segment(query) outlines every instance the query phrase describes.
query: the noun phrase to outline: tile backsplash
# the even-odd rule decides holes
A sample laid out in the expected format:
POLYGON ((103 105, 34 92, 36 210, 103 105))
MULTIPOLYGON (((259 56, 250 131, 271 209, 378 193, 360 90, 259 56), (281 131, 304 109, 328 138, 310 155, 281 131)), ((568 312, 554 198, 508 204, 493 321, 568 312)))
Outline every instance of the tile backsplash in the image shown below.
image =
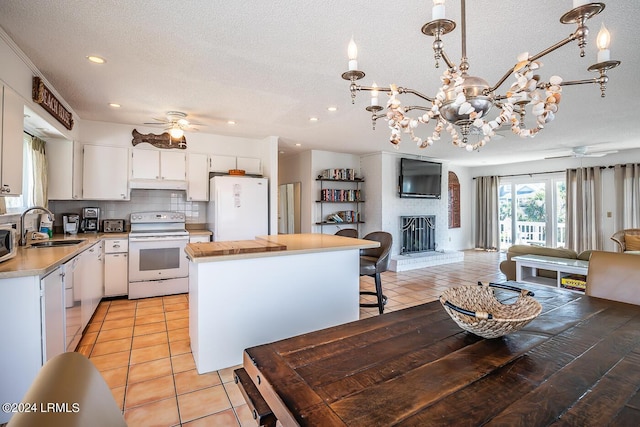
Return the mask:
POLYGON ((101 219, 125 219, 128 227, 131 212, 142 212, 163 210, 181 212, 185 213, 187 224, 206 223, 206 212, 207 202, 196 202, 186 201, 186 192, 173 190, 152 190, 132 189, 130 200, 126 201, 80 201, 70 200, 49 202, 49 208, 55 215, 57 224, 61 226, 62 220, 61 215, 65 213, 74 213, 81 214, 84 207, 99 207, 101 219))

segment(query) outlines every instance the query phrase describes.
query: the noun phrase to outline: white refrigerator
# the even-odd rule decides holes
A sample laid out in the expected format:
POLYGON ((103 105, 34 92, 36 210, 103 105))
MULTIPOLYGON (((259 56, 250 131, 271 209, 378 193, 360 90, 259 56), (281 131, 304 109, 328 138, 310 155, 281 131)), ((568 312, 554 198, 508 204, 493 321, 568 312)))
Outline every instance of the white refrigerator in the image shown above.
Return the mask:
POLYGON ((216 176, 210 179, 210 196, 207 208, 207 227, 213 234, 213 241, 244 240, 253 240, 257 235, 268 235, 268 179, 237 176, 216 176))

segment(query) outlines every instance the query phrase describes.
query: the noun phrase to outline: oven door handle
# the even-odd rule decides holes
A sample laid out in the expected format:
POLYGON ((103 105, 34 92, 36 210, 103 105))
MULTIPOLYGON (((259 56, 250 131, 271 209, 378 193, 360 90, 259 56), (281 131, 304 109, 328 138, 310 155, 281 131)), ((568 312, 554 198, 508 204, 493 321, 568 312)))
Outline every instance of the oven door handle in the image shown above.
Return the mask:
POLYGON ((149 236, 133 237, 129 236, 129 242, 138 242, 161 241, 188 241, 190 237, 186 236, 149 236))

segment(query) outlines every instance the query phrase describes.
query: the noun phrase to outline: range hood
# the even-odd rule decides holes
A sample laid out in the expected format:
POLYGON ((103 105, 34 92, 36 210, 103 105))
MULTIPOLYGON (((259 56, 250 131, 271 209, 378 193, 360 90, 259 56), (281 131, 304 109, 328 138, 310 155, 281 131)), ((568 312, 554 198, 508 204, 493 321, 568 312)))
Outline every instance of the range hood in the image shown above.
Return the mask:
POLYGON ((156 189, 179 190, 187 190, 187 181, 183 180, 167 180, 145 179, 130 179, 129 182, 129 189, 156 189))

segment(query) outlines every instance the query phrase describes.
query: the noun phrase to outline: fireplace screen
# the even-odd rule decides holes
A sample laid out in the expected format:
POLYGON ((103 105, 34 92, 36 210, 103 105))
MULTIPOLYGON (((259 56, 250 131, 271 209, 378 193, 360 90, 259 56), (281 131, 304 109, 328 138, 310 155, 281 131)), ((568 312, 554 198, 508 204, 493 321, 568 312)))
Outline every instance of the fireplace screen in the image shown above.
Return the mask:
POLYGON ((402 243, 401 254, 407 254, 431 251, 435 251, 435 228, 436 218, 433 214, 429 216, 405 216, 401 217, 401 229, 402 243))

